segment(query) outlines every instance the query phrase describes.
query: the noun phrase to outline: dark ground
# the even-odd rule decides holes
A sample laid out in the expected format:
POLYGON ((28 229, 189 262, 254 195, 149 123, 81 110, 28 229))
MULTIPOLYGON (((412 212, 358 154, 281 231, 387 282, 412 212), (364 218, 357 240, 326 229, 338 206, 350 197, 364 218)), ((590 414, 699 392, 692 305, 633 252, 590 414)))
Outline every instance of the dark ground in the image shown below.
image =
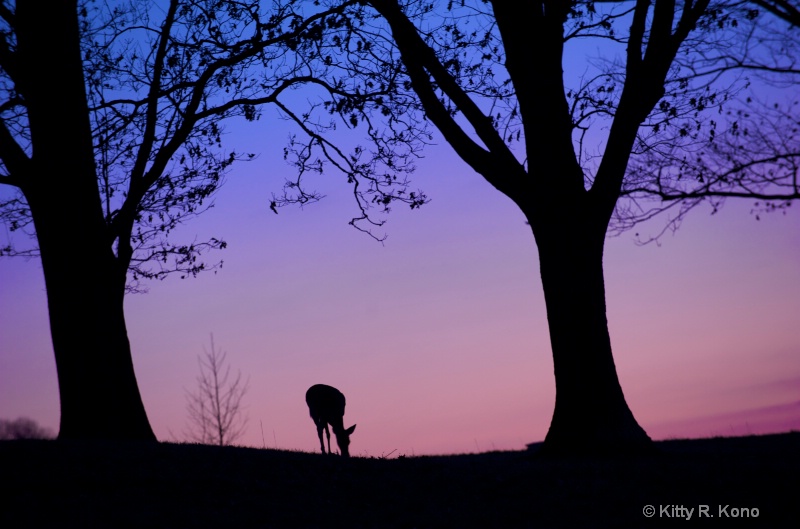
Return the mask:
POLYGON ((530 451, 390 459, 358 458, 346 460, 333 456, 258 449, 169 444, 156 445, 41 441, 0 441, 0 527, 149 528, 231 527, 242 528, 346 527, 361 528, 481 528, 566 527, 570 528, 743 527, 755 528, 800 527, 800 432, 777 435, 658 442, 660 455, 634 458, 542 459, 530 451), (694 510, 691 519, 677 518, 683 507, 694 510), (649 519, 642 514, 646 504, 655 507, 655 515, 649 519), (698 508, 707 504, 709 517, 698 517, 698 508))

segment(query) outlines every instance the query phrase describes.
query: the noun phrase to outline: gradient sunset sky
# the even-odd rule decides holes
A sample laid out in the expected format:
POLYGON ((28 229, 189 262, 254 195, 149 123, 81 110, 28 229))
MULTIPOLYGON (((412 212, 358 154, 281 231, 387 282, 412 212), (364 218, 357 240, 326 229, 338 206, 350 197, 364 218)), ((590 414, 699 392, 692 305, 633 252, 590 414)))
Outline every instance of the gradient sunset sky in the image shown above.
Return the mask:
MULTIPOLYGON (((383 246, 347 225, 356 210, 343 175, 332 172, 316 178, 311 186, 327 196, 319 204, 270 212, 269 199, 294 172, 281 158, 290 128, 269 108, 259 123, 229 124, 225 147, 258 153, 256 161, 234 165, 211 210, 174 233, 176 242, 216 236, 228 241, 228 249, 207 258, 225 260, 223 269, 191 279, 146 283, 150 293, 126 296, 127 324, 139 386, 152 425, 160 441, 183 441, 187 427, 186 392, 195 389, 198 363, 211 333, 232 367, 250 381, 244 401, 249 422, 241 445, 317 452, 319 443, 303 397, 307 388, 317 382, 337 386, 347 397, 345 425, 358 424, 350 449, 355 456, 395 456, 519 449, 544 438, 554 409, 555 387, 536 245, 520 210, 456 157, 442 139, 425 151, 412 180, 432 201, 417 211, 396 205, 385 226, 388 238, 383 246)), ((605 264, 608 316, 616 365, 629 407, 652 438, 727 436, 800 430, 800 211, 751 216, 752 201, 730 201, 715 216, 705 207, 692 212, 677 234, 666 234, 657 245, 636 246, 632 232, 606 241, 605 264)), ((41 266, 37 259, 0 259, 0 418, 29 417, 57 432, 59 417, 58 389, 41 266)), ((644 236, 660 232, 665 219, 657 219, 635 229, 644 236)))
MULTIPOLYGON (((216 207, 185 227, 178 237, 223 236, 229 243, 220 272, 191 279, 149 283, 150 293, 126 297, 127 321, 139 385, 152 424, 160 440, 182 440, 187 421, 185 391, 194 389, 198 358, 213 332, 216 344, 227 352, 231 366, 250 379, 245 401, 250 423, 241 444, 316 451, 316 435, 304 401, 304 391, 315 382, 340 387, 348 399, 345 423, 358 423, 351 450, 354 454, 376 456, 466 452, 520 448, 545 436, 553 410, 555 389, 535 243, 520 211, 440 145, 427 150, 414 178, 433 200, 417 212, 399 206, 389 217, 387 242, 382 246, 347 225, 354 208, 341 176, 332 174, 315 181, 327 198, 305 209, 283 208, 277 216, 268 209, 268 198, 291 172, 279 156, 286 130, 267 119, 228 139, 261 153, 256 161, 236 166, 216 199, 216 207), (262 130, 268 141, 257 141, 262 130)), ((636 246, 631 233, 607 241, 605 260, 608 313, 617 368, 630 407, 653 439, 776 432, 800 429, 800 223, 795 212, 751 217, 749 201, 731 202, 717 214, 696 210, 676 234, 664 237, 660 245, 636 246)), ((57 431, 59 412, 55 366, 50 340, 41 267, 37 260, 0 260, 0 418, 27 416, 57 431)), ((639 227, 641 234, 657 231, 662 224, 639 227)))

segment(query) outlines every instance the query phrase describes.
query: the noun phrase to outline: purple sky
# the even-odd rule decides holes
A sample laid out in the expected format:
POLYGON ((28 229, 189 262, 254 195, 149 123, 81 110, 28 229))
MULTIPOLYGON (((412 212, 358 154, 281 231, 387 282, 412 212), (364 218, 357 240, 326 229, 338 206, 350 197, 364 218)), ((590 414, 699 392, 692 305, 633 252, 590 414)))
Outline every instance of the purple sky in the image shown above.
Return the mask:
MULTIPOLYGON (((418 212, 399 206, 388 219, 389 238, 383 246, 346 225, 354 209, 341 176, 331 173, 316 180, 316 187, 328 195, 322 202, 305 208, 283 208, 277 216, 268 210, 268 198, 291 172, 279 156, 286 130, 267 118, 228 142, 261 153, 257 161, 236 166, 218 195, 215 208, 186 226, 178 237, 222 236, 229 244, 221 271, 192 280, 171 279, 148 285, 151 292, 126 299, 127 319, 137 377, 150 420, 160 440, 183 440, 187 421, 185 389, 194 389, 198 357, 209 344, 209 333, 251 384, 245 399, 250 423, 241 444, 317 451, 316 435, 304 401, 304 391, 315 382, 335 385, 347 395, 346 425, 359 424, 350 448, 354 455, 384 456, 518 449, 545 436, 553 410, 555 390, 535 244, 521 213, 441 145, 427 150, 413 181, 433 199, 418 212)), ((749 214, 750 202, 729 202, 718 215, 695 210, 677 234, 664 236, 661 245, 635 246, 632 233, 607 240, 605 261, 608 313, 617 368, 630 407, 653 439, 776 432, 800 429, 800 227, 796 212, 763 216, 759 222, 749 214)), ((57 382, 46 314, 46 301, 39 262, 3 259, 0 264, 0 418, 27 416, 56 431, 58 422, 57 382)), ((638 227, 643 234, 654 233, 662 224, 638 227)))
MULTIPOLYGON (((432 198, 419 212, 398 205, 388 219, 385 246, 347 225, 356 210, 343 176, 331 171, 310 185, 328 196, 322 202, 303 208, 283 208, 277 216, 268 209, 270 197, 294 171, 281 159, 289 128, 268 108, 260 122, 229 126, 225 147, 260 153, 255 162, 236 164, 216 199, 216 207, 176 232, 175 241, 222 237, 230 247, 210 257, 226 262, 219 273, 146 284, 151 292, 126 297, 127 322, 140 389, 151 423, 160 440, 184 440, 187 418, 185 392, 196 388, 197 361, 212 334, 232 366, 250 380, 245 400, 250 423, 241 444, 313 451, 319 446, 304 400, 305 389, 318 382, 336 386, 347 395, 346 425, 359 424, 350 444, 353 455, 385 456, 518 449, 545 436, 554 407, 555 386, 536 246, 521 211, 453 155, 443 142, 426 150, 412 181, 432 198)), ((617 368, 628 403, 642 426, 654 439, 764 433, 800 429, 800 218, 795 206, 786 214, 750 215, 751 201, 730 201, 715 216, 707 209, 694 210, 677 234, 664 236, 659 245, 636 246, 632 232, 607 240, 605 258, 608 316, 617 368)), ((57 384, 40 262, 0 258, 0 418, 29 417, 56 431, 59 415, 57 384)), ((564 62, 571 81, 590 75, 587 58, 608 42, 570 51, 564 62)), ((661 231, 664 218, 636 228, 645 236, 661 231)))

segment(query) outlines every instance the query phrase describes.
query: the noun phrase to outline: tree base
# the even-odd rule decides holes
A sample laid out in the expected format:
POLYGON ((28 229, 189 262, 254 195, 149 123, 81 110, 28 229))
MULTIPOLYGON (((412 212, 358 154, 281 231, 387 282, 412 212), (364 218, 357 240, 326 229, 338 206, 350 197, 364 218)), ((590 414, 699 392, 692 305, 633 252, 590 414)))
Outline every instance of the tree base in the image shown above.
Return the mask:
POLYGON ((635 423, 622 428, 610 429, 599 429, 592 431, 588 429, 579 429, 571 431, 550 429, 544 441, 538 448, 536 452, 537 456, 550 457, 631 457, 647 456, 658 454, 658 450, 654 443, 641 427, 635 423))

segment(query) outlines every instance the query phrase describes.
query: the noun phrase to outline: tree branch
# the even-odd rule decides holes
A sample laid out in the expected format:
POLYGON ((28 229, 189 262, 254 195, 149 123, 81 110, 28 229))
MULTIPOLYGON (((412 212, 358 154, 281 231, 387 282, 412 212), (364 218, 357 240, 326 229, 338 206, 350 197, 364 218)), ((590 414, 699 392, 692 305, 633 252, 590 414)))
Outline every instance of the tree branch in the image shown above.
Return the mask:
POLYGON ((22 175, 25 175, 30 164, 30 160, 20 145, 16 141, 4 123, 0 122, 0 159, 10 173, 7 177, 0 179, 0 183, 14 186, 22 188, 25 181, 22 175))
POLYGON ((457 83, 438 59, 435 53, 425 42, 395 0, 375 0, 369 2, 384 18, 389 25, 412 83, 426 113, 460 157, 498 189, 508 195, 511 191, 511 177, 524 171, 495 129, 491 121, 457 83), (471 139, 455 120, 454 115, 436 95, 436 87, 444 92, 468 121, 486 147, 481 146, 471 139))
POLYGON ((787 0, 750 0, 755 4, 761 7, 795 27, 800 27, 800 9, 797 5, 793 5, 787 0))

